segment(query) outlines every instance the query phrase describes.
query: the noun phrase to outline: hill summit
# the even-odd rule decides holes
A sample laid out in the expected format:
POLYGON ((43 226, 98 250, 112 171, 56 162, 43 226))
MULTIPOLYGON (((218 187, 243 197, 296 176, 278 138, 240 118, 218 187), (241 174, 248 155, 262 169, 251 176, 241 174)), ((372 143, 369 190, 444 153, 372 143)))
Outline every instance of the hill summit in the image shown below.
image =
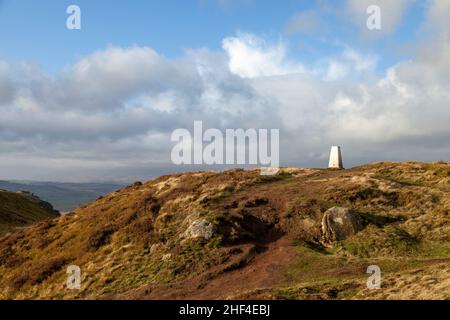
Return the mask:
POLYGON ((37 224, 3 237, 0 244, 0 299, 109 299, 194 299, 198 298, 271 299, 450 299, 450 165, 446 163, 393 163, 385 162, 366 165, 348 170, 304 169, 283 169, 275 176, 260 176, 258 170, 232 170, 218 173, 210 172, 187 173, 165 176, 143 183, 139 182, 100 198, 68 215, 37 224), (71 264, 81 268, 81 290, 66 289, 66 269, 71 264), (382 290, 367 290, 367 267, 378 265, 382 272, 382 290))

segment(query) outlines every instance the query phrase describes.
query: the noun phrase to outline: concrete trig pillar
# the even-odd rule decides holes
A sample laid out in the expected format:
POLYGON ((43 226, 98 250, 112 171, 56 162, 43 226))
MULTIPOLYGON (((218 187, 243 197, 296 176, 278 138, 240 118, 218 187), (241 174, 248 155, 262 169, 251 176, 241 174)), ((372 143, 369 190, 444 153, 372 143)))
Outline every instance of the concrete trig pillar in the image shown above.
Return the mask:
POLYGON ((330 154, 329 167, 329 168, 336 169, 342 169, 344 168, 342 159, 341 148, 340 146, 332 146, 330 154))

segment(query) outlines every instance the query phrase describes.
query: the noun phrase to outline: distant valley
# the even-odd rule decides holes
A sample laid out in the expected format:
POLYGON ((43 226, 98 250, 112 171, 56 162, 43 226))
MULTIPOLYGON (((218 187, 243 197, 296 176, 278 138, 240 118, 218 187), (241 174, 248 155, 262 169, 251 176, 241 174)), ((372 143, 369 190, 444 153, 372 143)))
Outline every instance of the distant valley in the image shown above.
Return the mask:
POLYGON ((121 188, 123 185, 112 183, 71 183, 49 182, 19 181, 0 181, 0 189, 1 189, 13 192, 24 191, 28 191, 38 196, 39 198, 52 204, 55 209, 63 213, 72 211, 82 205, 94 200, 100 196, 104 195, 121 188))

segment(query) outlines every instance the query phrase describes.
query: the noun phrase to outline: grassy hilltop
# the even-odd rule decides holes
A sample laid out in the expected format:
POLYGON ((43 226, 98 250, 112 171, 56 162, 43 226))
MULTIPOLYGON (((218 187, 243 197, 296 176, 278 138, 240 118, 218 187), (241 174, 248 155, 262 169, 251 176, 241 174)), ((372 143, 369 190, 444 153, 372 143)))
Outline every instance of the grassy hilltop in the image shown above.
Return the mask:
POLYGON ((166 176, 143 183, 137 183, 112 193, 76 210, 73 214, 37 224, 0 239, 0 298, 7 299, 49 298, 54 299, 112 298, 165 299, 225 298, 256 299, 450 299, 450 165, 446 163, 385 163, 367 165, 347 170, 303 169, 284 169, 274 176, 260 176, 258 171, 233 170, 219 173, 189 173, 166 176), (334 206, 354 209, 364 222, 364 228, 355 234, 330 244, 324 244, 321 224, 326 211, 334 206), (82 287, 80 291, 66 289, 66 267, 72 264, 80 266, 82 271, 82 287), (382 272, 382 290, 368 290, 366 269, 369 265, 380 265, 382 272))

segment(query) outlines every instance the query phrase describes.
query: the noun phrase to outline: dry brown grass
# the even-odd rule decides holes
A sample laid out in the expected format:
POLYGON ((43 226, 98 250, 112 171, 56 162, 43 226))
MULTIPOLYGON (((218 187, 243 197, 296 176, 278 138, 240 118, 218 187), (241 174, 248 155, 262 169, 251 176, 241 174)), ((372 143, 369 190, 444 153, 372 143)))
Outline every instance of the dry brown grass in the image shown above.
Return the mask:
MULTIPOLYGON (((254 297, 339 299, 360 297, 362 278, 366 277, 362 267, 374 261, 382 263, 386 274, 386 283, 393 288, 408 287, 410 294, 402 293, 405 297, 412 298, 415 290, 424 285, 423 297, 445 297, 447 288, 444 278, 447 274, 431 264, 423 266, 425 282, 412 283, 409 274, 417 265, 417 261, 450 258, 450 186, 448 182, 449 165, 444 163, 427 164, 419 163, 377 163, 348 170, 336 171, 312 169, 284 169, 275 177, 260 176, 258 170, 232 170, 220 173, 189 173, 163 177, 143 183, 137 183, 105 196, 53 222, 43 223, 24 229, 0 239, 0 286, 5 289, 0 294, 0 298, 94 298, 128 292, 150 284, 155 285, 189 282, 189 288, 178 288, 174 295, 183 296, 183 292, 201 292, 202 286, 195 279, 200 278, 212 283, 222 273, 234 275, 260 262, 262 266, 271 265, 256 258, 270 259, 270 253, 257 252, 254 259, 241 265, 242 255, 233 253, 243 246, 272 247, 280 239, 288 239, 300 248, 300 254, 283 259, 284 267, 277 266, 276 273, 261 271, 280 282, 273 287, 257 291, 251 287, 244 293, 237 293, 236 297, 254 297), (322 247, 320 223, 324 212, 332 206, 350 207, 361 213, 368 225, 362 232, 329 248, 322 247), (212 239, 189 240, 183 237, 190 224, 200 219, 214 225, 212 239), (64 288, 68 263, 81 266, 83 285, 81 291, 69 291, 64 288), (433 287, 425 278, 435 273, 438 283, 433 287), (228 264, 235 266, 225 272, 219 266, 228 264)), ((396 298, 392 292, 384 296, 373 293, 367 294, 367 298, 396 298)), ((224 291, 222 297, 230 296, 236 293, 224 291)), ((256 277, 257 273, 248 272, 248 277, 256 277)), ((249 286, 258 283, 249 278, 249 286)))

